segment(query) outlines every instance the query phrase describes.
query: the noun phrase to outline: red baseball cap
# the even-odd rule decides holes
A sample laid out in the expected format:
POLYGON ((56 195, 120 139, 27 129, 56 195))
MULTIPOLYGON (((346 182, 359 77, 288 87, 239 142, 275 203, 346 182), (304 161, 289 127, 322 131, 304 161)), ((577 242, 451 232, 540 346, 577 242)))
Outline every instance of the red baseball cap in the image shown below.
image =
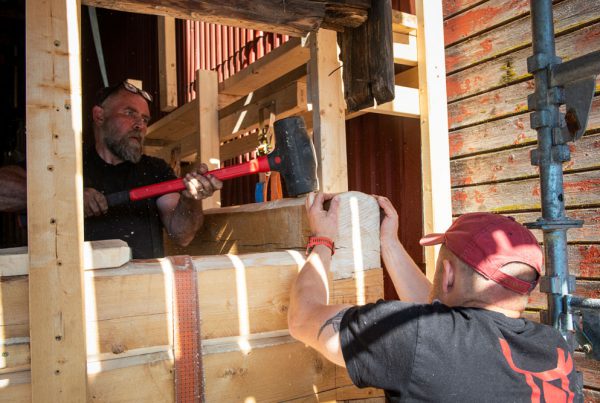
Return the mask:
POLYGON ((491 213, 468 213, 457 218, 445 233, 436 233, 427 235, 420 240, 420 244, 424 246, 443 244, 459 258, 485 277, 507 288, 520 294, 528 294, 536 285, 541 273, 543 262, 543 253, 534 235, 522 225, 516 222, 513 218, 491 213), (515 262, 525 263, 535 269, 538 274, 538 279, 533 282, 528 282, 502 272, 500 269, 507 264, 515 262))

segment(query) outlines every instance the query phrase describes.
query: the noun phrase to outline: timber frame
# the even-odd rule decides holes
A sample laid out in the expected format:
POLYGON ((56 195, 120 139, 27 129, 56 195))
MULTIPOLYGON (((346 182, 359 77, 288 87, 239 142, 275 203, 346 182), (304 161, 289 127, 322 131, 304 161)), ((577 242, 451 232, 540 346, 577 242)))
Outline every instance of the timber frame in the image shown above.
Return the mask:
MULTIPOLYGON (((187 19, 197 19, 288 34, 296 37, 223 83, 217 84, 216 75, 198 71, 201 98, 176 109, 148 130, 152 153, 169 159, 174 147, 179 147, 182 158, 193 158, 196 153, 205 161, 219 161, 252 148, 248 139, 224 143, 239 133, 258 126, 264 103, 245 105, 233 102, 254 91, 267 104, 275 104, 277 118, 295 114, 304 114, 312 128, 318 158, 321 189, 326 192, 348 191, 345 146, 345 120, 362 113, 372 112, 419 118, 421 122, 423 177, 424 232, 441 231, 450 223, 451 217, 446 98, 445 83, 441 1, 416 1, 417 16, 395 13, 392 18, 394 62, 410 67, 395 77, 394 101, 346 115, 337 49, 337 31, 359 27, 367 18, 371 0, 322 1, 286 0, 286 13, 281 13, 279 2, 267 0, 247 0, 242 8, 239 1, 172 1, 165 4, 157 0, 83 0, 86 5, 187 19), (242 107, 254 119, 238 127, 242 107), (308 74, 302 72, 308 66, 308 74)), ((80 58, 80 0, 49 0, 45 2, 26 0, 27 129, 29 297, 32 401, 79 402, 87 401, 84 290, 84 246, 83 237, 81 127, 82 116, 80 58)), ((434 255, 427 255, 428 276, 433 268, 434 255)), ((166 102, 164 108, 173 108, 172 102, 166 102)))

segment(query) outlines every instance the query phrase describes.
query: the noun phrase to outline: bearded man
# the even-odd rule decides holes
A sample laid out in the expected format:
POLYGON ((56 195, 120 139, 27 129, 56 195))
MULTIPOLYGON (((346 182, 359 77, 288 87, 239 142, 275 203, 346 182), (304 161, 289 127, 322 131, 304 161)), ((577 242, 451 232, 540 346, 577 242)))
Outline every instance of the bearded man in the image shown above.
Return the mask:
POLYGON ((143 154, 143 145, 150 118, 148 102, 152 102, 152 95, 125 81, 101 90, 92 112, 95 145, 84 152, 83 162, 84 188, 85 240, 122 239, 131 246, 133 258, 139 259, 164 257, 162 230, 163 226, 172 240, 178 245, 185 246, 190 243, 203 222, 202 199, 210 197, 214 191, 222 187, 222 182, 210 175, 205 176, 207 169, 206 164, 197 164, 183 179, 186 189, 180 193, 170 193, 158 197, 132 202, 126 205, 108 207, 105 195, 177 178, 165 161, 143 154))

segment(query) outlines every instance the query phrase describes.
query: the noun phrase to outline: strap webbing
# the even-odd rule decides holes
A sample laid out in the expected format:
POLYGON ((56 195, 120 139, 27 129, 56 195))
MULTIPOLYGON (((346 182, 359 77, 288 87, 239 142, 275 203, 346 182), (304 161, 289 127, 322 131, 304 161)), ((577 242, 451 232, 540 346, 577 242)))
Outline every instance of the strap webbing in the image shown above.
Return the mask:
POLYGON ((173 289, 173 328, 174 339, 173 344, 175 363, 174 379, 175 383, 175 401, 179 403, 192 403, 204 401, 203 397, 204 393, 202 367, 202 359, 200 343, 200 325, 198 303, 197 277, 190 256, 171 256, 170 259, 174 270, 173 289))

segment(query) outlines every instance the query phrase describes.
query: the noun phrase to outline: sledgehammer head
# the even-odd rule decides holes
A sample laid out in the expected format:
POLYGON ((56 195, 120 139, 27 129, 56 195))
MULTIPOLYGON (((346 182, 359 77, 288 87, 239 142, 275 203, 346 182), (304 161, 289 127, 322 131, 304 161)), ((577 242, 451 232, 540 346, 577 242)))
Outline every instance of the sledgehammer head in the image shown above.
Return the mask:
POLYGON ((275 149, 268 156, 268 161, 271 169, 280 172, 284 180, 288 194, 293 197, 318 190, 317 165, 315 150, 307 131, 302 117, 288 117, 275 122, 274 126, 275 136, 275 149))

